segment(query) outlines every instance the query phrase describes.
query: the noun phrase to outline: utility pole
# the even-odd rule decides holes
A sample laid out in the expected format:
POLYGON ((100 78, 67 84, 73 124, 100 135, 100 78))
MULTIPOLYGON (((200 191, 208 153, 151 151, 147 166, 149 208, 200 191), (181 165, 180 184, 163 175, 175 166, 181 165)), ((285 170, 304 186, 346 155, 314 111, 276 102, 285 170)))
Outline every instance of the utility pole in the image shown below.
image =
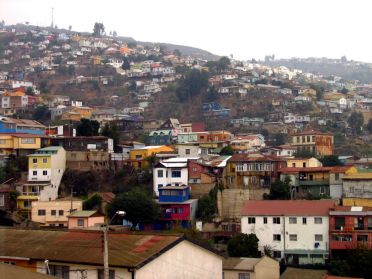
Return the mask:
POLYGON ((73 211, 73 195, 75 192, 73 190, 73 185, 71 185, 71 189, 70 200, 71 201, 70 208, 70 215, 73 211))

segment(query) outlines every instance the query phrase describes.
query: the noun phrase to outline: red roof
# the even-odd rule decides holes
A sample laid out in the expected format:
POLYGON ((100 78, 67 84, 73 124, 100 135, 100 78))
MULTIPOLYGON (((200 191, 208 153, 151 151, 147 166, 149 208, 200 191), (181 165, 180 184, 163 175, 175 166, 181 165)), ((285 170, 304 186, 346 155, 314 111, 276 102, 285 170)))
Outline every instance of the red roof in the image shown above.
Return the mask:
POLYGON ((332 200, 249 200, 244 204, 242 211, 242 216, 258 216, 262 215, 271 216, 278 216, 282 215, 287 216, 328 216, 329 209, 336 205, 336 201, 332 200))

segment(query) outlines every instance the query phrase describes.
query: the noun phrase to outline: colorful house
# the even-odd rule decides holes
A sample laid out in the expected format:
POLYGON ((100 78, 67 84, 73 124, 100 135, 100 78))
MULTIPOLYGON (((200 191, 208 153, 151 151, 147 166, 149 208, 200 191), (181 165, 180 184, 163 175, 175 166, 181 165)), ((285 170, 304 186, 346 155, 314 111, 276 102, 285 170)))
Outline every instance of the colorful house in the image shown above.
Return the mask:
POLYGON ((6 157, 10 155, 22 156, 27 155, 40 148, 41 148, 41 135, 36 135, 21 133, 15 133, 13 134, 0 134, 0 156, 6 157))
POLYGON ((67 216, 68 222, 68 229, 77 228, 87 228, 102 225, 100 224, 105 224, 105 216, 102 214, 94 210, 82 210, 80 211, 76 211, 67 216))
POLYGON ((334 149, 334 138, 332 134, 327 133, 323 133, 316 131, 307 131, 303 132, 292 134, 292 145, 296 147, 297 152, 305 151, 313 153, 319 156, 333 155, 334 149))
POLYGON ((190 187, 186 185, 176 186, 172 185, 170 186, 163 186, 158 188, 159 192, 159 198, 158 203, 161 208, 161 216, 158 221, 155 225, 155 229, 172 229, 173 227, 178 225, 184 228, 191 227, 192 223, 195 219, 195 216, 197 208, 198 199, 190 199, 190 187))
POLYGON ((360 170, 356 173, 350 174, 343 176, 342 181, 343 186, 342 189, 342 195, 343 205, 367 206, 372 207, 372 172, 363 172, 360 170))
POLYGON ((61 120, 78 121, 79 121, 83 118, 90 119, 92 115, 93 111, 93 109, 88 107, 73 107, 70 111, 64 112, 61 117, 61 120))
POLYGON ((138 170, 142 169, 146 169, 150 168, 152 163, 150 159, 148 158, 150 158, 156 154, 162 152, 171 152, 175 151, 171 147, 164 145, 160 146, 148 146, 140 148, 130 150, 130 154, 129 164, 138 170))
POLYGON ((372 249, 372 207, 354 206, 337 206, 329 210, 329 236, 331 255, 334 256, 340 255, 346 251, 360 247, 364 247, 368 249, 372 249))
POLYGON ((66 152, 63 147, 47 147, 38 150, 33 154, 28 155, 28 164, 29 168, 28 173, 28 182, 17 187, 17 189, 21 194, 17 199, 17 204, 19 209, 27 210, 27 211, 31 209, 31 202, 39 200, 42 201, 46 201, 55 200, 58 195, 58 191, 61 180, 66 167, 66 152))
POLYGON ((0 133, 23 133, 39 135, 45 135, 45 132, 46 126, 34 120, 24 119, 18 119, 7 117, 0 116, 0 133))

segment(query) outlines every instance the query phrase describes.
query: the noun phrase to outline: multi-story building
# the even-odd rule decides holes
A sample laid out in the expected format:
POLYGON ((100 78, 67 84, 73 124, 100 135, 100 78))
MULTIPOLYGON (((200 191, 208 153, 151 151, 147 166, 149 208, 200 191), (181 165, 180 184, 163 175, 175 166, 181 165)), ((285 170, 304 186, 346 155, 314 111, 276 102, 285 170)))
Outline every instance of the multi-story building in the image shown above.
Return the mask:
POLYGON ((68 221, 67 216, 73 212, 82 210, 82 200, 81 200, 75 198, 71 200, 69 199, 59 199, 52 201, 36 201, 32 202, 31 207, 31 220, 38 223, 42 226, 57 227, 67 227, 68 221))
POLYGON ((372 249, 372 207, 352 206, 336 206, 330 209, 329 214, 329 234, 331 255, 334 256, 341 255, 346 251, 360 247, 364 247, 368 249, 372 249))
POLYGON ((1 108, 6 109, 11 108, 15 109, 27 107, 28 105, 28 97, 25 93, 20 91, 15 91, 17 92, 5 92, 5 93, 1 95, 1 108))
POLYGON ((273 201, 269 200, 250 200, 245 203, 242 211, 241 226, 241 231, 246 234, 255 233, 259 240, 259 248, 262 252, 265 247, 270 247, 273 252, 274 258, 283 259, 290 264, 323 264, 328 257, 328 251, 329 220, 328 215, 329 209, 335 206, 335 201, 331 200, 277 200, 273 201))
POLYGON ((138 170, 145 169, 152 167, 151 157, 154 156, 159 153, 164 152, 171 152, 175 151, 171 147, 164 145, 160 146, 148 146, 140 148, 138 148, 130 150, 130 157, 128 161, 129 165, 133 166, 134 168, 138 170))
POLYGON ((316 131, 303 131, 305 132, 296 133, 292 135, 292 145, 295 146, 298 152, 303 151, 307 151, 315 154, 319 156, 332 155, 334 151, 334 138, 332 134, 327 133, 323 133, 316 131))
POLYGON ((159 191, 158 189, 164 186, 174 185, 178 186, 183 185, 188 185, 188 158, 170 158, 160 162, 154 167, 153 172, 153 189, 155 197, 159 196, 159 191))
POLYGON ((50 140, 51 145, 56 146, 62 146, 65 150, 70 151, 96 150, 100 150, 105 151, 109 153, 113 153, 114 149, 114 145, 113 140, 107 137, 103 136, 95 136, 89 137, 79 136, 75 137, 71 136, 65 136, 52 138, 50 140))
POLYGON ((342 181, 342 197, 343 205, 367 206, 372 207, 372 172, 362 172, 350 174, 343 176, 342 181))
POLYGON ((300 168, 317 167, 321 167, 323 166, 321 162, 317 159, 314 157, 310 157, 312 158, 289 158, 285 161, 287 161, 287 167, 300 168))
POLYGON ((23 133, 16 133, 12 134, 11 133, 7 134, 0 134, 0 157, 6 157, 10 155, 23 156, 27 155, 31 153, 36 150, 41 148, 42 141, 40 135, 27 134, 23 133))
POLYGON ((61 180, 66 167, 66 152, 63 147, 53 147, 55 146, 39 149, 33 154, 28 155, 28 174, 27 183, 17 187, 17 189, 21 194, 17 199, 17 204, 19 209, 28 211, 31 207, 31 202, 39 200, 42 201, 46 201, 55 200, 58 195, 58 191, 61 180))
MULTIPOLYGON (((226 181, 225 183, 231 188, 235 188, 257 190, 268 189, 275 180, 279 178, 278 170, 281 168, 286 166, 286 161, 281 158, 272 156, 267 156, 259 154, 235 154, 228 160, 226 181)), ((261 195, 266 192, 264 190, 261 195)))
POLYGON ((265 146, 265 140, 263 136, 259 134, 255 135, 244 135, 236 136, 235 138, 231 140, 230 144, 235 153, 246 153, 253 150, 261 148, 265 146))
POLYGON ((186 228, 190 227, 195 219, 198 201, 197 199, 190 199, 190 187, 186 185, 174 186, 176 185, 170 185, 166 186, 158 187, 159 194, 159 198, 158 203, 161 208, 161 216, 158 221, 155 225, 155 229, 172 229, 177 223, 182 227, 186 228))

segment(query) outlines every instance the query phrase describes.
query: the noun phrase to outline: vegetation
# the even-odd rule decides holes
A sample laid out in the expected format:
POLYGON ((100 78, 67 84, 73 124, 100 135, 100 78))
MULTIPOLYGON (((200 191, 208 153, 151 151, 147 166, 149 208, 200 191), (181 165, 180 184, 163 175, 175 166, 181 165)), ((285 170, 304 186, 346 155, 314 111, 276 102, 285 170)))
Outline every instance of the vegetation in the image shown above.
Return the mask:
POLYGON ((218 187, 216 184, 215 187, 211 190, 207 196, 202 196, 204 197, 200 198, 198 202, 198 206, 196 214, 196 218, 204 222, 211 222, 218 212, 217 203, 217 197, 218 187))
POLYGON ((223 147, 221 151, 220 150, 220 155, 233 155, 234 153, 233 149, 230 145, 226 145, 228 146, 223 147))
POLYGON ((96 22, 94 25, 93 32, 93 36, 98 37, 102 36, 105 32, 105 28, 103 24, 104 23, 100 23, 96 22))
POLYGON ((199 95, 203 92, 205 92, 208 87, 208 79, 209 77, 207 72, 198 70, 196 69, 192 69, 194 70, 188 71, 185 75, 185 77, 181 79, 177 88, 176 91, 179 101, 184 102, 189 100, 193 97, 199 95))
POLYGON ((265 193, 263 196, 263 199, 270 200, 286 200, 290 199, 291 195, 290 196, 291 181, 289 176, 286 176, 283 182, 279 179, 278 179, 271 185, 270 189, 270 193, 268 194, 265 193))
POLYGON ((95 193, 83 202, 83 209, 86 210, 99 210, 102 202, 102 198, 96 193, 95 193))
POLYGON ((98 136, 99 127, 100 125, 98 121, 94 120, 90 120, 88 119, 82 118, 77 126, 77 127, 76 131, 78 136, 98 136))
POLYGON ((322 161, 323 166, 327 167, 332 166, 341 166, 343 165, 341 161, 339 160, 338 156, 334 155, 327 155, 320 158, 321 163, 322 161))
POLYGON ((259 240, 255 234, 249 234, 240 233, 229 240, 227 248, 229 256, 232 257, 251 257, 256 258, 261 257, 261 253, 258 249, 258 242, 259 240))
POLYGON ((354 134, 360 134, 362 130, 364 119, 363 114, 360 112, 353 111, 349 117, 348 119, 348 123, 354 134))
POLYGON ((125 219, 131 222, 134 229, 139 223, 145 224, 154 222, 158 218, 160 214, 160 210, 158 205, 152 198, 152 197, 142 190, 138 189, 135 189, 117 196, 108 206, 108 213, 111 218, 117 210, 122 210, 126 212, 125 219))
POLYGON ((113 139, 114 144, 114 148, 115 147, 119 144, 120 136, 119 132, 118 132, 116 124, 110 125, 107 123, 106 123, 103 128, 100 135, 108 137, 112 139, 113 139))

